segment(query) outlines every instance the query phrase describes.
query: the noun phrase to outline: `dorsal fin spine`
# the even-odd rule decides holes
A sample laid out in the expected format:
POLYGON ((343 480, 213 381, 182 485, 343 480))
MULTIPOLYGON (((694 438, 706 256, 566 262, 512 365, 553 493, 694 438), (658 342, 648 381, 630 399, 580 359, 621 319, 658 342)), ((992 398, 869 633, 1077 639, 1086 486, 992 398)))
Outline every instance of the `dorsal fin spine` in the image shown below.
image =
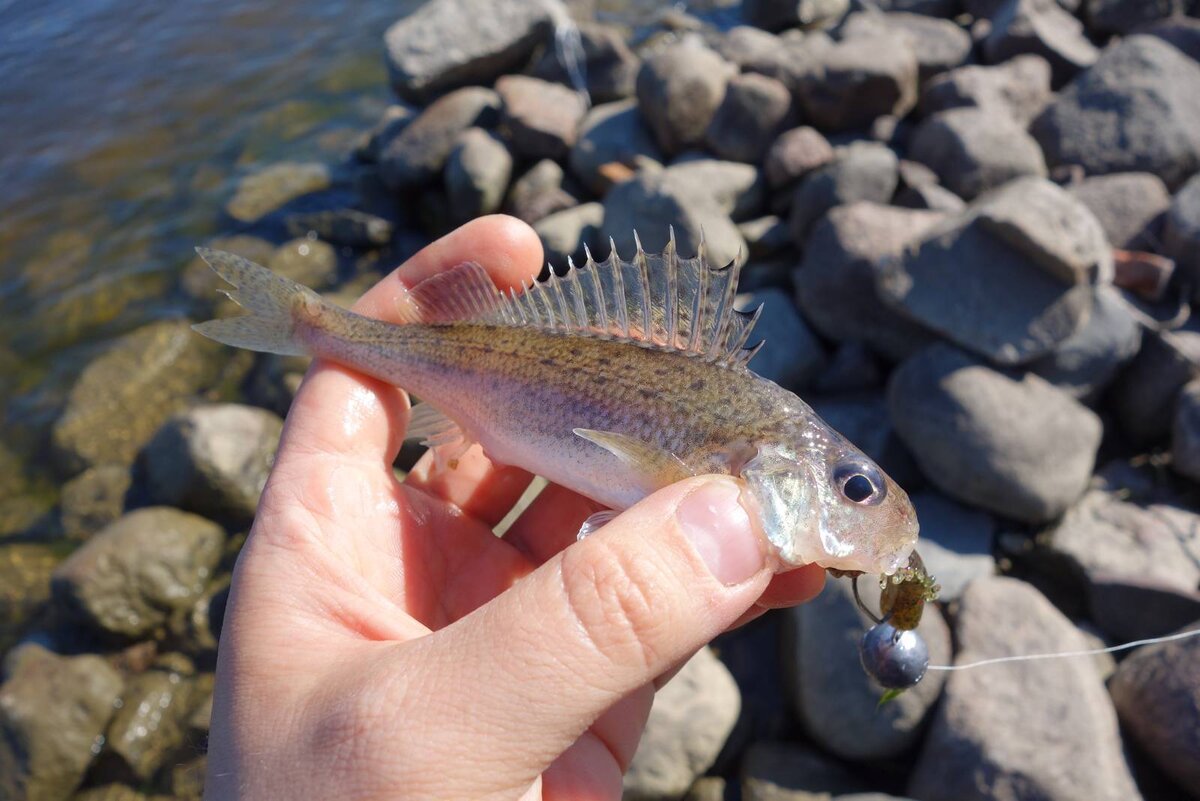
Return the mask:
POLYGON ((733 302, 741 267, 739 254, 738 258, 730 265, 725 268, 726 272, 722 277, 724 281, 715 316, 717 326, 709 346, 708 359, 715 359, 723 352, 728 336, 728 328, 734 316, 731 306, 733 302))
MULTIPOLYGON (((569 330, 575 328, 581 327, 578 322, 573 320, 564 295, 563 286, 564 282, 561 278, 557 278, 557 280, 553 280, 549 283, 553 284, 555 299, 558 306, 562 322, 564 328, 569 330)), ((552 275, 553 271, 551 267, 552 275)))
MULTIPOLYGON (((708 284, 708 271, 700 270, 694 299, 691 317, 691 330, 687 350, 694 352, 699 349, 702 333, 705 326, 704 314, 707 306, 708 284)), ((700 261, 703 263, 702 253, 700 261)))
POLYGON ((590 274, 592 287, 595 298, 595 303, 599 318, 598 323, 598 329, 606 334, 609 330, 609 316, 602 286, 599 276, 599 267, 585 247, 585 252, 587 256, 587 267, 590 274))
POLYGON ((666 300, 664 312, 664 330, 665 344, 669 347, 675 347, 676 343, 678 320, 678 306, 680 302, 677 281, 677 273, 678 269, 675 236, 673 225, 669 229, 669 237, 667 245, 662 254, 666 300))
POLYGON ((731 341, 725 350, 731 361, 736 361, 745 348, 748 339, 764 308, 764 304, 760 303, 752 312, 745 313, 741 312, 735 312, 743 317, 744 322, 736 338, 731 341))
POLYGON ((639 293, 641 297, 642 325, 643 334, 648 340, 653 341, 654 328, 653 330, 648 259, 635 229, 634 234, 636 249, 634 263, 638 271, 641 288, 639 293))
POLYGON ((612 272, 614 286, 616 321, 619 335, 625 338, 630 338, 628 315, 628 305, 621 262, 614 242, 610 237, 610 249, 609 268, 612 272))

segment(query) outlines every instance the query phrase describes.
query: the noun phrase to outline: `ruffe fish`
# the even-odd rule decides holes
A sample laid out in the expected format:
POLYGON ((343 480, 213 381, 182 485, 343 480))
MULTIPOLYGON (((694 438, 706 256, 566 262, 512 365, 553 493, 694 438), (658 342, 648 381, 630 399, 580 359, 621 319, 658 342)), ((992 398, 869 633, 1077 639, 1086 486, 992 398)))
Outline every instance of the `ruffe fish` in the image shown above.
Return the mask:
MULTIPOLYGON (((795 394, 753 373, 746 365, 758 348, 746 346, 758 314, 733 309, 740 265, 712 266, 701 247, 694 258, 680 257, 672 240, 660 255, 647 255, 639 244, 634 259, 588 260, 521 291, 500 292, 480 265, 467 262, 409 288, 400 324, 385 323, 344 310, 310 290, 236 255, 198 248, 200 254, 233 288, 226 293, 249 314, 197 324, 197 331, 222 343, 258 351, 324 358, 403 388, 423 400, 413 411, 408 436, 422 439, 447 460, 477 441, 491 460, 542 475, 613 510, 622 510, 659 488, 691 475, 720 473, 742 478, 775 552, 786 566, 813 563, 839 571, 892 574, 907 563, 919 530, 908 495, 867 456, 829 426, 795 394)), ((600 525, 612 513, 600 513, 584 529, 600 525)))

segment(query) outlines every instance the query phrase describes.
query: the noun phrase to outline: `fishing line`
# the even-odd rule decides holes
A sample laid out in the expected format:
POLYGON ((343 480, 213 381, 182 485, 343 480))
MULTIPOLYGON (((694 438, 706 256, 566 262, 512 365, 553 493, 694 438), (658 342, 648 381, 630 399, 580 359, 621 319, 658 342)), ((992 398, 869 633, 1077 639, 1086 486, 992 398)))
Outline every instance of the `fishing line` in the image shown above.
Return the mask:
POLYGON ((1200 635, 1200 628, 1165 636, 1139 640, 1104 648, 1086 650, 1009 656, 986 659, 959 665, 928 665, 927 671, 957 671, 1004 663, 1063 658, 1082 657, 1100 655, 1116 652, 1146 645, 1180 640, 1200 635))

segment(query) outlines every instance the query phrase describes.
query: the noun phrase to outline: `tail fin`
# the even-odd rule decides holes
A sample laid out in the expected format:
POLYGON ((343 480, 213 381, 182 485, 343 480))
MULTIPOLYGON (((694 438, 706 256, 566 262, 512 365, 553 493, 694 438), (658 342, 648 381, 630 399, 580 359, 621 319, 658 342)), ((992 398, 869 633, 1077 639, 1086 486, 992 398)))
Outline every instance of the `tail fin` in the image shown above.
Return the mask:
POLYGON ((251 350, 286 355, 308 355, 308 349, 296 334, 294 311, 301 302, 312 311, 329 304, 313 291, 248 260, 231 253, 197 247, 198 253, 216 273, 234 288, 221 291, 250 313, 234 318, 213 320, 195 325, 194 330, 209 338, 228 345, 251 350))

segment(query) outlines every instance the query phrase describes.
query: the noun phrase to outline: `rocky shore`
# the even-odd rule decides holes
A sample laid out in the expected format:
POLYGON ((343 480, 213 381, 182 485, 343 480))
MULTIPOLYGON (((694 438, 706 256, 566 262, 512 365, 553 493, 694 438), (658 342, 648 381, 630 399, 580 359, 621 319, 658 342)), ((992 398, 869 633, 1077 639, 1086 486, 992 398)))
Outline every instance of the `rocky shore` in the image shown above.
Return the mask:
MULTIPOLYGON (((279 163, 243 178, 223 210, 227 235, 205 244, 242 254, 345 303, 429 240, 478 215, 506 211, 534 226, 552 263, 633 250, 634 229, 647 249, 662 248, 672 225, 680 251, 691 254, 703 238, 713 260, 747 259, 740 303, 766 305, 757 331, 769 342, 750 367, 796 391, 910 491, 921 519, 921 552, 944 591, 921 625, 935 664, 950 665, 1009 655, 1085 650, 1200 626, 1200 325, 1190 314, 1200 298, 1200 7, 1189 0, 755 0, 717 15, 670 10, 636 32, 593 19, 575 24, 550 0, 433 0, 389 28, 384 43, 395 103, 338 163, 279 163)), ((201 796, 215 656, 231 569, 250 524, 304 360, 236 353, 193 334, 184 318, 145 324, 91 356, 42 440, 0 438, 0 801, 197 799, 201 796), (53 487, 34 479, 37 461, 52 464, 53 487)), ((928 675, 917 688, 885 706, 858 664, 856 641, 868 625, 841 581, 811 604, 767 616, 702 650, 661 692, 626 783, 626 798, 758 801, 1200 799, 1200 638, 1145 646, 1112 656, 1021 663, 928 675)), ((227 311, 212 275, 197 259, 180 274, 175 293, 196 320, 227 311)))

